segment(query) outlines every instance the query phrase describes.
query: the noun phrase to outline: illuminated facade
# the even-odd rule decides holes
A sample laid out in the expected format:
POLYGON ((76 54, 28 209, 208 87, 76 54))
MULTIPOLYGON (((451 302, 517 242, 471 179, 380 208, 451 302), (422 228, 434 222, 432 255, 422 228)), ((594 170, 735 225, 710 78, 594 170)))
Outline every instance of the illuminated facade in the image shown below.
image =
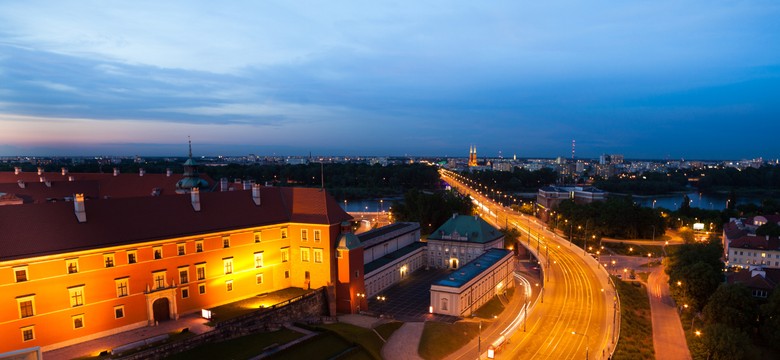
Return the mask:
POLYGON ((477 160, 477 151, 476 146, 470 146, 469 155, 468 166, 471 167, 475 167, 478 165, 477 160))
MULTIPOLYGON (((250 191, 203 193, 194 187, 189 195, 142 197, 89 201, 77 195, 73 201, 0 207, 0 332, 4 341, 0 343, 0 353, 39 345, 44 351, 144 326, 258 294, 291 287, 314 288, 330 285, 349 287, 350 278, 340 279, 341 268, 353 265, 338 263, 336 244, 342 222, 351 219, 330 196, 318 189, 254 187, 250 191)), ((352 294, 346 294, 346 308, 353 306, 352 294)))
POLYGON ((504 235, 497 229, 478 216, 460 215, 456 214, 427 237, 427 259, 429 267, 457 269, 464 264, 477 258, 489 249, 494 248, 500 249, 504 247, 504 235))

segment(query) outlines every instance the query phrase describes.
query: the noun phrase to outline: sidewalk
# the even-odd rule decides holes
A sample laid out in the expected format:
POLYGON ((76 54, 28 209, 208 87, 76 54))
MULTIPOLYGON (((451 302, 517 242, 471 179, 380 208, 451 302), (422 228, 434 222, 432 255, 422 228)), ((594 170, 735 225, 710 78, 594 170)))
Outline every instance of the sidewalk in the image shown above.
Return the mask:
POLYGON ((383 359, 390 360, 423 360, 418 354, 419 343, 425 324, 424 322, 407 322, 392 335, 382 349, 381 354, 383 359))
POLYGON ((164 321, 157 326, 148 326, 96 339, 61 348, 43 352, 42 356, 46 359, 70 359, 87 356, 95 356, 105 350, 110 350, 119 346, 131 343, 164 334, 180 331, 185 328, 196 334, 200 334, 212 330, 212 328, 206 325, 207 320, 200 317, 198 313, 194 313, 181 317, 177 320, 164 321))

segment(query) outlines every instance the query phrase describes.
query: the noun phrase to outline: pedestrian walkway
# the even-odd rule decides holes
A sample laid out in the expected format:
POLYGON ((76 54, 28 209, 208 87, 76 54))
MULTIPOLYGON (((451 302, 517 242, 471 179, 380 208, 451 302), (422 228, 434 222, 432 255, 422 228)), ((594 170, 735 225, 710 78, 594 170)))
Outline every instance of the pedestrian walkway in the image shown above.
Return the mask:
POLYGON ((651 273, 648 279, 647 289, 650 300, 651 317, 652 321, 653 341, 655 352, 656 359, 679 359, 683 360, 692 358, 688 348, 683 328, 674 302, 669 294, 668 277, 664 271, 664 267, 660 266, 651 273))
POLYGON ((407 322, 392 335, 382 349, 381 354, 383 359, 390 360, 423 360, 418 354, 419 343, 425 324, 424 322, 407 322))
POLYGON ((157 336, 174 332, 179 332, 185 328, 196 334, 200 334, 212 330, 210 326, 204 324, 208 321, 195 314, 191 314, 181 317, 177 320, 164 321, 156 326, 147 326, 132 330, 84 342, 61 348, 43 352, 42 357, 48 359, 71 359, 81 357, 98 355, 101 351, 110 350, 117 347, 157 336))

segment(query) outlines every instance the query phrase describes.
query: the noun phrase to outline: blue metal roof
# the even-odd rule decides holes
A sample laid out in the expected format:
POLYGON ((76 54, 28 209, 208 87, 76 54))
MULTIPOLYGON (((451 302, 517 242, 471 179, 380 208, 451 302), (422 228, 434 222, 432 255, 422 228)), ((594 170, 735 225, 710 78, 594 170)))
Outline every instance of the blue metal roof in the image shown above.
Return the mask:
POLYGON ((492 266, 499 262, 499 261, 512 251, 504 249, 491 248, 477 258, 449 274, 446 275, 432 284, 435 285, 458 288, 464 285, 492 266))

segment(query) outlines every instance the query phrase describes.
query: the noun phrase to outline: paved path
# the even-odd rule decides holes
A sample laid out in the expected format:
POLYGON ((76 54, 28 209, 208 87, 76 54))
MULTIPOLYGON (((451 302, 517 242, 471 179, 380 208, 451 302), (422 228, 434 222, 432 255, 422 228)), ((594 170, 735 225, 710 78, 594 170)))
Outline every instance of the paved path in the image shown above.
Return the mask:
POLYGON ((388 360, 422 360, 418 353, 419 342, 424 328, 425 322, 407 322, 392 335, 382 349, 381 354, 383 359, 388 360))
POLYGON ((119 346, 146 339, 159 335, 180 331, 184 328, 188 328, 192 332, 198 334, 203 333, 212 329, 212 328, 203 324, 207 321, 196 314, 191 314, 181 317, 177 320, 164 321, 157 326, 148 326, 93 340, 84 342, 70 346, 44 352, 41 356, 46 359, 70 359, 88 356, 94 356, 104 350, 112 349, 119 346))
POLYGON ((650 300, 653 336, 653 341, 656 359, 690 359, 692 358, 687 345, 685 336, 676 307, 669 293, 668 280, 668 276, 665 274, 663 266, 659 266, 650 273, 648 280, 648 293, 650 300))

